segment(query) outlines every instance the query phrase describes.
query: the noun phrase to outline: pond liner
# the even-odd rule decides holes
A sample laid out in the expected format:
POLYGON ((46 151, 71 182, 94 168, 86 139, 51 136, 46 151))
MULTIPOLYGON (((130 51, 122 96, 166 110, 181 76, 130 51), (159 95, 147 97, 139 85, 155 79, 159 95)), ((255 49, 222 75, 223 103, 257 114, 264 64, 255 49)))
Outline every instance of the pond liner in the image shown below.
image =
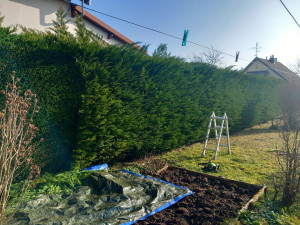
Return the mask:
MULTIPOLYGON (((179 201, 183 198, 194 193, 190 189, 173 184, 163 180, 148 176, 132 172, 125 169, 120 170, 122 171, 132 175, 138 176, 143 178, 152 179, 175 187, 180 189, 184 189, 188 191, 188 193, 186 194, 181 195, 173 199, 167 203, 161 206, 155 210, 138 219, 134 221, 130 221, 122 224, 123 225, 130 225, 142 220, 144 220, 150 216, 155 214, 165 209, 179 201)), ((108 168, 108 166, 105 162, 105 164, 98 165, 89 167, 81 170, 82 171, 87 171, 106 170, 107 172, 108 168)))
POLYGON ((145 178, 156 180, 160 182, 162 182, 173 186, 181 189, 185 189, 189 191, 189 193, 185 194, 179 196, 174 199, 173 199, 164 205, 149 213, 143 217, 137 220, 124 223, 121 225, 130 225, 142 220, 144 220, 150 216, 155 214, 165 209, 174 204, 183 198, 189 195, 191 195, 195 192, 193 192, 189 189, 185 187, 181 187, 177 185, 170 183, 166 181, 155 178, 148 176, 143 175, 128 171, 129 170, 122 169, 122 171, 126 172, 133 175, 139 176, 145 178))

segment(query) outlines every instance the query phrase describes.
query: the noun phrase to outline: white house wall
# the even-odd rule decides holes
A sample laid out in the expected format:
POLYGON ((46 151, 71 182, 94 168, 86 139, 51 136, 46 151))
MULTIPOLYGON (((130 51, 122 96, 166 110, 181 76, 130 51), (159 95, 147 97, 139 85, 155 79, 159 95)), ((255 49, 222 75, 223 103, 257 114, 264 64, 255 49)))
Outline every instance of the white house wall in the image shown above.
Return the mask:
POLYGON ((275 78, 279 78, 280 77, 266 66, 260 62, 256 61, 255 61, 247 68, 247 72, 263 71, 267 70, 268 72, 268 76, 275 77, 275 78))
MULTIPOLYGON (((62 7, 67 14, 68 19, 71 19, 69 26, 69 32, 74 34, 76 26, 75 25, 74 20, 71 16, 71 8, 70 3, 59 0, 0 0, 0 16, 4 16, 4 20, 2 26, 10 26, 21 25, 35 30, 44 31, 53 26, 53 20, 56 20, 56 16, 55 14, 60 6, 62 7)), ((119 40, 115 39, 116 38, 107 39, 108 34, 104 31, 87 21, 85 21, 86 27, 96 33, 103 37, 106 42, 113 45, 122 44, 119 40)), ((20 32, 20 29, 17 31, 20 32)))

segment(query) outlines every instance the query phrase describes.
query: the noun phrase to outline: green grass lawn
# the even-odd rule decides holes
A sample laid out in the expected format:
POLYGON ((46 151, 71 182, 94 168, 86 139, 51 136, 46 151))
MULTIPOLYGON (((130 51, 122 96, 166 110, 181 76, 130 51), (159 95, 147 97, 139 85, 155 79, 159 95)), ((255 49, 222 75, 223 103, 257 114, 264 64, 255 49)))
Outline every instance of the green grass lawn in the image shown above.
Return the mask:
MULTIPOLYGON (((271 123, 262 124, 230 136, 231 151, 231 155, 228 154, 227 147, 221 147, 216 160, 212 162, 220 165, 220 171, 215 175, 227 178, 261 185, 265 184, 272 190, 272 174, 275 173, 278 167, 276 155, 276 149, 280 149, 281 141, 278 137, 278 131, 270 129, 271 123)), ((197 143, 190 146, 183 147, 162 155, 163 158, 167 160, 168 164, 186 168, 191 170, 203 172, 202 170, 203 166, 198 164, 207 162, 211 159, 213 159, 214 153, 213 151, 206 151, 205 157, 203 159, 202 156, 204 143, 197 143)), ((210 145, 210 148, 215 148, 215 141, 209 141, 210 145)))
MULTIPOLYGON (((246 211, 241 218, 242 223, 239 221, 229 219, 225 224, 300 224, 300 209, 299 205, 295 205, 289 210, 282 207, 272 200, 274 190, 273 186, 272 175, 278 171, 277 152, 282 146, 282 141, 279 137, 279 131, 271 128, 271 123, 265 123, 245 130, 230 136, 231 152, 230 156, 226 147, 221 147, 216 160, 212 162, 220 165, 220 169, 218 173, 210 172, 210 174, 244 182, 261 185, 266 185, 268 188, 268 201, 260 200, 253 211, 246 211)), ((206 151, 206 155, 202 159, 202 154, 204 143, 196 143, 192 145, 179 148, 159 156, 146 157, 142 160, 127 164, 117 166, 126 166, 131 171, 143 173, 144 168, 149 169, 149 167, 154 170, 160 168, 154 168, 163 166, 165 161, 170 165, 181 167, 195 171, 203 172, 203 165, 197 165, 200 163, 205 163, 214 158, 214 152, 210 151, 206 151)), ((210 148, 215 148, 216 142, 211 140, 210 148)))

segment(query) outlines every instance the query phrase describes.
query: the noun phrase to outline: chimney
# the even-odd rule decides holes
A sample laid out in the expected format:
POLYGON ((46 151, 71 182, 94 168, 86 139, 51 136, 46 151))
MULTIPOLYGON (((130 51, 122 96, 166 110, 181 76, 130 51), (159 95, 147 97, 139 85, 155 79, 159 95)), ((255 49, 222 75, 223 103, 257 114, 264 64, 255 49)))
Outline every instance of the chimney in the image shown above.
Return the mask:
POLYGON ((274 58, 274 55, 271 55, 268 61, 271 63, 275 64, 277 62, 277 58, 274 58))

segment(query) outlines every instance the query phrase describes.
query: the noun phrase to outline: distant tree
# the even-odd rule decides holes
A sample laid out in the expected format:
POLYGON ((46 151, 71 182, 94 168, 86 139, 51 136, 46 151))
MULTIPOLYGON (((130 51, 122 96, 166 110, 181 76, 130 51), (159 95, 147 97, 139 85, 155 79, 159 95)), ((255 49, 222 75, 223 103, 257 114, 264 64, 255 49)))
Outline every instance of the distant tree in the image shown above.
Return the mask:
MULTIPOLYGON (((0 28, 5 28, 1 30, 7 33, 7 34, 11 34, 17 31, 17 26, 18 25, 14 26, 3 27, 2 23, 3 23, 5 17, 3 16, 1 17, 0 15, 0 28)), ((1 16, 1 12, 0 14, 1 16)))
POLYGON ((75 20, 76 25, 77 27, 75 28, 77 41, 84 46, 88 43, 91 42, 95 42, 98 44, 103 46, 107 44, 100 35, 97 34, 87 28, 81 16, 77 16, 75 20))
MULTIPOLYGON (((148 54, 148 49, 150 45, 151 44, 146 44, 142 45, 142 46, 140 50, 148 54)), ((140 42, 136 42, 135 44, 140 44, 140 42)))
POLYGON ((56 13, 57 20, 52 20, 54 26, 48 29, 52 31, 56 34, 60 36, 68 36, 71 34, 68 32, 68 28, 67 23, 71 20, 66 19, 67 15, 67 12, 66 14, 61 6, 56 13))
POLYGON ((4 19, 3 15, 2 18, 0 15, 0 27, 2 27, 2 24, 4 19))
POLYGON ((297 76, 300 76, 300 58, 298 57, 295 62, 294 64, 290 65, 290 69, 294 72, 295 72, 297 76))
POLYGON ((219 51, 214 49, 212 45, 211 48, 211 49, 204 52, 200 53, 200 55, 196 55, 194 54, 192 58, 192 61, 196 62, 200 62, 205 63, 216 66, 220 66, 223 65, 223 54, 219 51))
POLYGON ((158 49, 155 49, 152 55, 153 56, 158 56, 167 58, 171 56, 171 53, 168 53, 167 50, 167 44, 161 44, 156 48, 158 49))

